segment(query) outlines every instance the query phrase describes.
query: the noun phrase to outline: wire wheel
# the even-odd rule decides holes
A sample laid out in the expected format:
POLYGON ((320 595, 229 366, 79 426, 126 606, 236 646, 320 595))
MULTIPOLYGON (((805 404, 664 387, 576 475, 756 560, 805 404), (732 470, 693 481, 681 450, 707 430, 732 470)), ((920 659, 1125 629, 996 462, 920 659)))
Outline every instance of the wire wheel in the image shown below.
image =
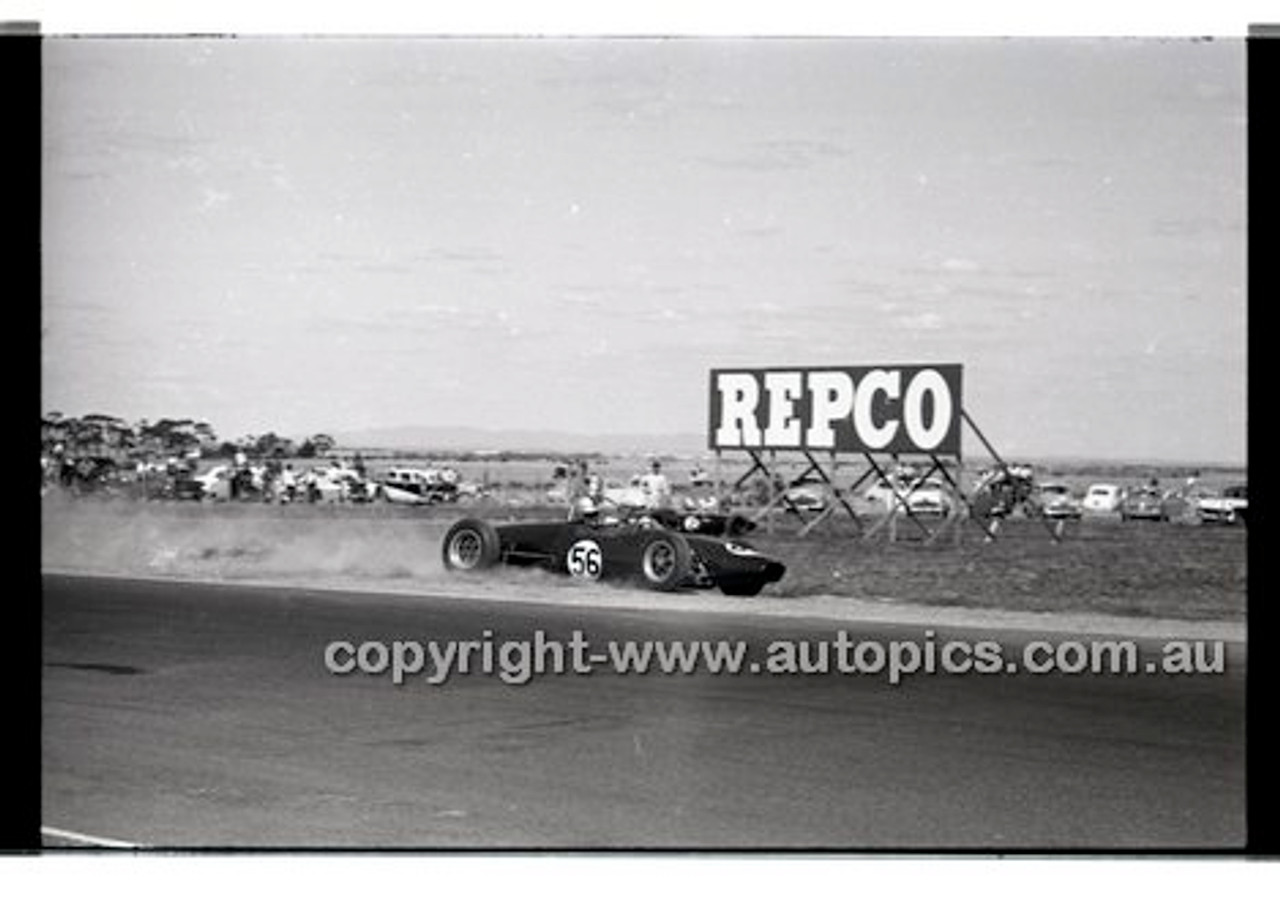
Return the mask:
POLYGON ((655 590, 672 590, 679 586, 690 572, 692 564, 692 555, 689 545, 685 539, 677 534, 666 532, 656 536, 645 545, 641 555, 641 571, 645 585, 655 590))
POLYGON ((668 581, 677 568, 677 561, 674 547, 667 540, 658 540, 646 548, 644 555, 644 570, 647 578, 656 583, 662 583, 668 581))
POLYGON ((501 544, 496 530, 485 522, 465 517, 453 525, 446 534, 442 549, 443 562, 446 569, 468 571, 487 568, 497 563, 500 557, 501 544))
POLYGON ((453 567, 466 570, 474 568, 479 565, 484 548, 483 540, 477 531, 468 529, 459 531, 451 539, 448 550, 449 560, 453 567))

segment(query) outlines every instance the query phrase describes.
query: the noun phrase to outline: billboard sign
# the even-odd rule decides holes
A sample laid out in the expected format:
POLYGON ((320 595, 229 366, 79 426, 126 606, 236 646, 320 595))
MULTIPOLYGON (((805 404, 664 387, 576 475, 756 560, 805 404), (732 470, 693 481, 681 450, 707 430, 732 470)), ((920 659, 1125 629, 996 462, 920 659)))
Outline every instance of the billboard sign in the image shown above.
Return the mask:
POLYGON ((842 453, 929 454, 960 456, 962 367, 958 364, 747 369, 712 369, 710 377, 709 447, 716 450, 749 449, 808 450, 842 453))

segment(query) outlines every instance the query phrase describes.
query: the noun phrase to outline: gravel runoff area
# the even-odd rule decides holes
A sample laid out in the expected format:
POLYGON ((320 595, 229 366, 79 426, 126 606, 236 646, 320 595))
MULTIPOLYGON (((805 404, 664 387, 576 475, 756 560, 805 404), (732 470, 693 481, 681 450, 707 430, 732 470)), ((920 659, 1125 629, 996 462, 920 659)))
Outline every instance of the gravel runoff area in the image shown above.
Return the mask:
POLYGON ((980 530, 970 524, 958 545, 948 539, 926 545, 918 540, 864 542, 838 531, 801 540, 786 531, 752 537, 753 544, 788 563, 788 576, 755 599, 726 598, 713 591, 662 594, 611 585, 603 589, 537 570, 502 569, 475 577, 445 572, 439 554, 444 530, 465 510, 235 504, 154 503, 46 497, 42 510, 42 570, 50 572, 481 598, 513 598, 576 607, 690 611, 869 622, 911 623, 934 627, 1005 628, 1083 634, 1245 640, 1247 534, 1240 528, 1089 521, 1071 526, 1060 544, 1033 521, 1007 522, 999 540, 984 544, 980 530))

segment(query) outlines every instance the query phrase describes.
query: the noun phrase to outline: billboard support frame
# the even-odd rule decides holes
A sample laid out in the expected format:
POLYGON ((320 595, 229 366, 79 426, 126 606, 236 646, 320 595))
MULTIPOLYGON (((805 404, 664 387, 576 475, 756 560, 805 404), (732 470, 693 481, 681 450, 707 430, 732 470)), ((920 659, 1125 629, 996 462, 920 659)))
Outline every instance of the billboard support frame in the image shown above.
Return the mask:
MULTIPOLYGON (((896 454, 878 457, 873 452, 860 452, 867 466, 845 492, 840 487, 836 477, 841 465, 837 452, 827 451, 831 464, 824 468, 817 456, 821 453, 809 448, 795 450, 807 463, 795 477, 788 481, 777 463, 777 449, 761 447, 736 449, 746 454, 751 463, 731 484, 732 493, 740 494, 752 478, 759 474, 770 490, 765 501, 755 507, 751 517, 756 523, 764 522, 766 533, 772 535, 775 530, 774 518, 781 512, 789 513, 800 523, 795 536, 805 538, 842 511, 851 519, 861 540, 870 541, 883 532, 891 543, 898 540, 898 524, 905 517, 921 531, 925 545, 931 545, 950 530, 957 545, 961 542, 965 521, 975 519, 987 543, 998 540, 1002 517, 994 516, 988 521, 976 520, 974 513, 975 499, 963 490, 964 461, 961 456, 946 457, 929 452, 929 468, 917 483, 938 475, 958 505, 943 517, 940 524, 930 528, 909 507, 904 490, 892 479, 890 466, 900 461, 896 454), (883 481, 893 494, 891 506, 869 526, 848 499, 872 478, 883 481), (789 496, 792 487, 805 482, 814 482, 827 492, 827 502, 817 515, 807 518, 789 496)), ((960 408, 960 417, 1002 471, 1010 466, 994 447, 966 409, 960 408)), ((717 498, 723 501, 725 478, 724 449, 715 448, 717 498)), ((1063 524, 1041 520, 1054 542, 1062 542, 1063 524)))

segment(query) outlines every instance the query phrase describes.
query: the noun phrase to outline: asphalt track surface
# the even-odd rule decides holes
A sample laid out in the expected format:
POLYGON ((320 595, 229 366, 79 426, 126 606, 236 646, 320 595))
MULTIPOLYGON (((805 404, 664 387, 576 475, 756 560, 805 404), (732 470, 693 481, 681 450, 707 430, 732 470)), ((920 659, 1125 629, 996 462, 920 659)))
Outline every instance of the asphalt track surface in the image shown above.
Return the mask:
MULTIPOLYGON (((954 850, 1156 850, 1239 848, 1245 843, 1244 645, 1228 645, 1225 673, 1198 675, 915 675, 891 686, 884 677, 835 672, 788 675, 547 674, 516 686, 479 673, 434 686, 412 677, 397 687, 387 675, 334 675, 324 666, 324 647, 334 641, 526 639, 539 630, 564 641, 577 629, 590 641, 744 639, 756 655, 774 639, 830 640, 839 628, 858 640, 922 640, 921 627, 755 616, 564 607, 548 604, 45 575, 43 587, 42 810, 46 844, 199 848, 954 850)), ((1013 648, 1043 634, 936 628, 937 640, 995 638, 1013 648)))

